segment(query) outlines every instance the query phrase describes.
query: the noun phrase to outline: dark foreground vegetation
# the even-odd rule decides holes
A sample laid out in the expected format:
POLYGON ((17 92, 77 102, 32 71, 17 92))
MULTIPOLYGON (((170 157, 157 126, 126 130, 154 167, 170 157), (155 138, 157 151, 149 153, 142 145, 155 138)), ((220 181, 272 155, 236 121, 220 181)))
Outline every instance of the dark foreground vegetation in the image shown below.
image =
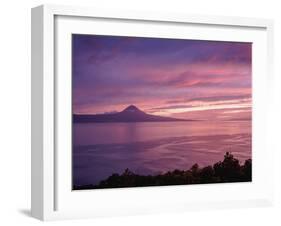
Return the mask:
POLYGON ((216 163, 212 166, 208 166, 201 168, 196 163, 188 170, 179 170, 169 171, 163 174, 157 175, 139 175, 134 173, 127 169, 120 175, 118 174, 114 174, 109 177, 105 180, 101 181, 98 185, 92 185, 74 186, 74 190, 109 188, 136 187, 151 186, 177 185, 196 184, 218 183, 235 182, 247 182, 252 180, 252 163, 251 159, 245 160, 244 165, 240 165, 239 160, 237 159, 231 154, 228 151, 224 156, 224 160, 216 163))

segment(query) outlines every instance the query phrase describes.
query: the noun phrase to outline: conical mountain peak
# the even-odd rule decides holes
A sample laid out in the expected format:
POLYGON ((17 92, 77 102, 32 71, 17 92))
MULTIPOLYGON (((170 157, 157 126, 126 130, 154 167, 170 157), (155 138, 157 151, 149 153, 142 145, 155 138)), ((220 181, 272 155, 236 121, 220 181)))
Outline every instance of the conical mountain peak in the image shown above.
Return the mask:
POLYGON ((126 107, 123 111, 110 114, 85 115, 74 115, 74 122, 83 123, 92 122, 103 123, 124 122, 122 123, 137 122, 159 122, 180 121, 184 121, 186 120, 172 118, 168 117, 159 116, 148 114, 143 111, 142 111, 134 105, 128 105, 130 106, 126 107))
POLYGON ((133 112, 142 111, 134 105, 131 105, 129 106, 122 111, 125 112, 123 111, 127 112, 133 112))

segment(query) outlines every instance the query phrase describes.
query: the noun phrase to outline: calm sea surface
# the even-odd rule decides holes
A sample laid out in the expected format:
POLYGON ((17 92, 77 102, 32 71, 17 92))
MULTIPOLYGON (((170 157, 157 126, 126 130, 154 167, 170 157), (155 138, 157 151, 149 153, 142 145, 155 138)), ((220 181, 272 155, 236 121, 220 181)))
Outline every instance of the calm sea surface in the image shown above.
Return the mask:
POLYGON ((200 121, 196 122, 160 122, 128 123, 74 123, 73 128, 73 185, 97 184, 102 180, 115 173, 121 173, 127 168, 136 173, 144 175, 150 174, 153 175, 170 170, 179 169, 186 170, 196 163, 202 166, 210 165, 223 159, 225 152, 229 151, 243 163, 245 159, 251 158, 251 121, 216 122, 207 122, 200 121))

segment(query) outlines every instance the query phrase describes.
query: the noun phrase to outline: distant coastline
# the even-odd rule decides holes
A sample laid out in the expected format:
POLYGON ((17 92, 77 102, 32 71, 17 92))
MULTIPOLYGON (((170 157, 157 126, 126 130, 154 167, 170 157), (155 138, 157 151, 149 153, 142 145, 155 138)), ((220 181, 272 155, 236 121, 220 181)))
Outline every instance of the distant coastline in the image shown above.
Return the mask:
POLYGON ((73 114, 73 122, 76 123, 88 123, 92 122, 99 123, 105 123, 124 122, 128 122, 126 123, 135 122, 163 122, 184 121, 199 121, 197 120, 181 119, 169 117, 160 116, 148 114, 133 105, 130 105, 122 111, 121 112, 101 114, 73 114))

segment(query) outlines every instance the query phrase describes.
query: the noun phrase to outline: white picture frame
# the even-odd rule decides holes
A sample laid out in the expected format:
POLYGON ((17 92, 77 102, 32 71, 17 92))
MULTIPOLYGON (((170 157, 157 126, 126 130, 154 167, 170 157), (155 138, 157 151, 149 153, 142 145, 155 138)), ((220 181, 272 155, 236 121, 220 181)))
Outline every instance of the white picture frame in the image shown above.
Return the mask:
POLYGON ((49 220, 103 216, 108 216, 171 211, 181 211, 211 208, 248 207, 271 205, 273 201, 273 179, 265 173, 272 170, 273 154, 266 139, 266 121, 269 109, 267 100, 270 99, 273 82, 272 64, 273 60, 273 21, 264 19, 174 14, 168 13, 138 12, 94 9, 79 7, 48 5, 44 5, 32 9, 32 187, 31 213, 33 217, 43 220, 49 220), (69 107, 71 103, 69 92, 71 86, 70 69, 70 61, 69 34, 74 32, 85 33, 98 32, 102 34, 120 34, 150 36, 148 31, 157 29, 159 23, 164 29, 158 29, 158 36, 177 37, 181 35, 179 31, 187 26, 194 32, 189 37, 195 39, 230 40, 251 41, 255 44, 253 48, 257 57, 254 57, 253 76, 253 152, 254 165, 253 172, 254 179, 250 184, 246 183, 200 185, 118 189, 87 191, 71 191, 69 180, 71 173, 71 145, 67 137, 60 136, 61 133, 69 134, 71 129, 69 107), (139 30, 133 28, 138 23, 146 27, 139 30), (66 110, 59 110, 63 100, 66 104, 66 110), (104 19, 108 23, 104 27, 99 25, 104 19), (113 29, 120 25, 119 29, 113 29), (230 191, 232 196, 228 197, 230 191), (208 32, 204 32, 207 28, 208 32))

